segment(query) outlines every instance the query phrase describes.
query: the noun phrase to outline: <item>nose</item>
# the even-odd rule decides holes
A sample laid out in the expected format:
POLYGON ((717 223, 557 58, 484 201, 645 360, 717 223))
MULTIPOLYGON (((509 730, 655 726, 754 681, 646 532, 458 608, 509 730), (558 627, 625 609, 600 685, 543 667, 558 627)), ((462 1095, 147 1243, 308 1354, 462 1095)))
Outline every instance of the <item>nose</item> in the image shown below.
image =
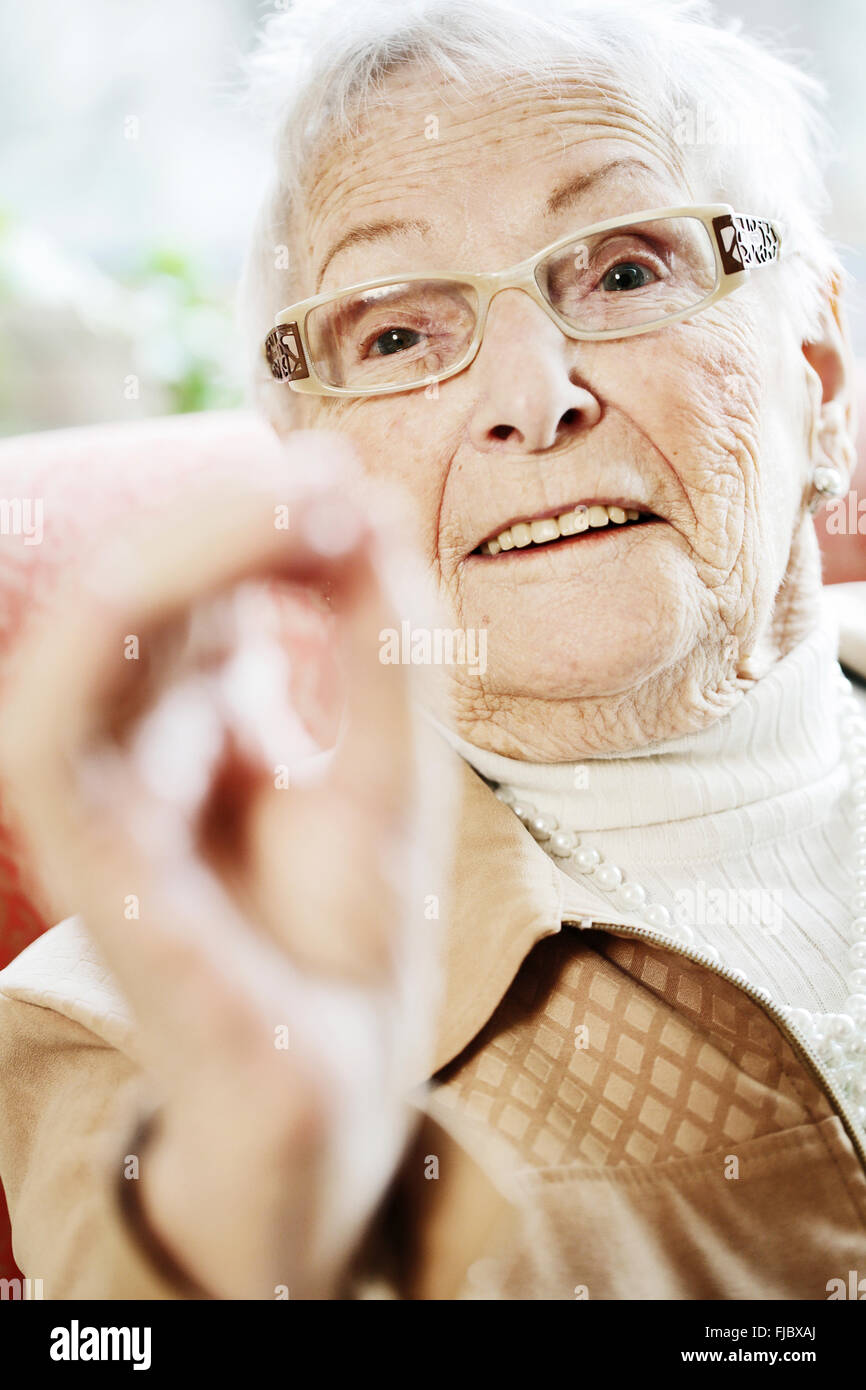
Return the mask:
POLYGON ((575 341, 566 338, 543 310, 521 291, 512 289, 500 292, 490 305, 481 348, 470 370, 477 386, 477 402, 469 427, 471 441, 478 451, 526 454, 553 450, 596 425, 602 412, 596 395, 578 380, 574 360, 575 341))

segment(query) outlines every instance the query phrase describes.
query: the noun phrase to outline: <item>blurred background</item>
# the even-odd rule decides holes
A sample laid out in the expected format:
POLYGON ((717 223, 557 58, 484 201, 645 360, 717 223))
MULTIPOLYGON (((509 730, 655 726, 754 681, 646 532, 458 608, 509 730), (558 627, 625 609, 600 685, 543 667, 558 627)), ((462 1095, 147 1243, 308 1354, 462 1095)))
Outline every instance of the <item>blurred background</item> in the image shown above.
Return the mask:
MULTIPOLYGON (((268 162, 268 146, 239 98, 239 61, 253 44, 257 25, 281 0, 153 0, 134 6, 120 0, 0 1, 0 433, 8 435, 73 425, 228 407, 243 403, 243 369, 233 324, 235 284, 268 162)), ((861 71, 866 45, 866 4, 853 0, 720 0, 719 12, 742 18, 748 31, 773 30, 828 87, 839 154, 828 174, 835 208, 829 230, 841 246, 846 267, 862 285, 866 279, 866 116, 861 71)), ((849 308, 857 353, 866 357, 866 314, 860 289, 849 308)))

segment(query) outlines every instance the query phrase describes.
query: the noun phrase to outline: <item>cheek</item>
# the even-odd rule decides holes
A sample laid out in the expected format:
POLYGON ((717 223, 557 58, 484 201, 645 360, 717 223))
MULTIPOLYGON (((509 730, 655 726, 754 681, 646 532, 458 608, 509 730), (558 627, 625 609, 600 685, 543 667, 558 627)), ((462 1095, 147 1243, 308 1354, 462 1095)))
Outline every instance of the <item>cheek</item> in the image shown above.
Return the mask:
POLYGON ((410 399, 398 396, 367 401, 342 401, 329 398, 306 398, 316 403, 308 414, 308 427, 331 430, 347 435, 355 446, 365 475, 397 490, 408 507, 416 529, 415 542, 430 565, 436 564, 438 557, 438 526, 442 499, 454 446, 441 407, 441 399, 418 392, 410 399))
POLYGON ((630 360, 630 389, 642 405, 630 409, 631 418, 661 454, 675 478, 679 496, 672 518, 689 544, 699 576, 730 615, 755 590, 759 555, 768 559, 767 546, 776 551, 780 520, 774 496, 775 466, 768 458, 764 413, 768 368, 754 316, 739 308, 736 317, 720 309, 671 332, 662 352, 647 341, 630 360))

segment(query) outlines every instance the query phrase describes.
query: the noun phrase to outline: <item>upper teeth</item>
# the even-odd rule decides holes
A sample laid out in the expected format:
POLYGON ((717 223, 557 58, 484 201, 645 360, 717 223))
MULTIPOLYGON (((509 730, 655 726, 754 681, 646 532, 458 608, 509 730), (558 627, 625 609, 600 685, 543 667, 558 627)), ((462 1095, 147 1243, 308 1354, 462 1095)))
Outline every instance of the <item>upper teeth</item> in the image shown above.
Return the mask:
POLYGON ((590 505, 581 504, 557 517, 516 523, 502 532, 494 539, 484 543, 480 548, 483 553, 495 554, 515 548, 521 548, 534 544, 543 544, 563 536, 575 535, 590 528, 606 526, 610 522, 617 524, 637 520, 640 514, 636 509, 625 510, 617 506, 590 505))

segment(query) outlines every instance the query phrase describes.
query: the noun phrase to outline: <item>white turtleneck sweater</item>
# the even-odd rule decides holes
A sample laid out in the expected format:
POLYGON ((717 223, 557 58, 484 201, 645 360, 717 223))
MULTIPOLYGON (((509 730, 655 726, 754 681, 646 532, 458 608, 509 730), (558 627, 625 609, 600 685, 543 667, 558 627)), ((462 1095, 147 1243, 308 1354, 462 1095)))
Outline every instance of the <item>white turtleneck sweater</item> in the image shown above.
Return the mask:
MULTIPOLYGON (((836 658, 839 627, 828 607, 826 622, 751 688, 732 711, 705 730, 630 753, 590 756, 578 763, 538 764, 484 752, 436 722, 443 736, 489 782, 505 786, 568 829, 646 890, 648 903, 664 904, 675 920, 687 922, 695 931, 695 944, 712 943, 730 968, 738 969, 779 1005, 838 1013, 851 990, 846 981, 855 869, 853 831, 845 806, 849 774, 837 714, 839 667, 836 658)), ((580 873, 571 859, 555 859, 564 880, 564 915, 610 921, 611 895, 592 885, 592 875, 580 873)))

